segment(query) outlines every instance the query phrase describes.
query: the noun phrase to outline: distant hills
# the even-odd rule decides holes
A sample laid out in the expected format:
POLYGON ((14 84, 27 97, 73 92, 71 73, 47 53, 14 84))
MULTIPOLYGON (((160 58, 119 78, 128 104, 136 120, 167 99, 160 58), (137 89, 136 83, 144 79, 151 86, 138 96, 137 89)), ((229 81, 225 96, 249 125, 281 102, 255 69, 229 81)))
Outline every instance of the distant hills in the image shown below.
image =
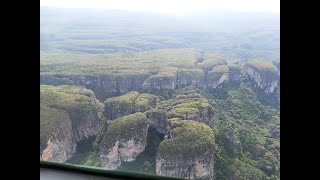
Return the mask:
POLYGON ((63 9, 42 7, 40 10, 41 15, 40 24, 40 50, 44 52, 51 52, 62 53, 66 52, 92 54, 102 54, 120 52, 130 52, 171 48, 194 48, 201 49, 207 52, 212 52, 221 53, 227 56, 230 61, 237 61, 255 58, 262 58, 270 60, 275 60, 279 59, 280 49, 280 25, 279 15, 275 14, 257 13, 221 12, 205 12, 197 13, 187 16, 171 16, 153 13, 131 12, 119 10, 63 9))

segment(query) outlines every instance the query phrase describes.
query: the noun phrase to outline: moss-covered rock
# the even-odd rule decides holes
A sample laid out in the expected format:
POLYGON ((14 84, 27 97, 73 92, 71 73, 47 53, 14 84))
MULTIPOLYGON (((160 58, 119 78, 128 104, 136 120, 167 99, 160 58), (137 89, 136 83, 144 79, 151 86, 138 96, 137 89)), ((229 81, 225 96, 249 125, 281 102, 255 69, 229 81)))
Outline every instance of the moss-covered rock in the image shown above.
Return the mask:
POLYGON ((279 75, 278 71, 276 67, 272 62, 260 60, 254 60, 247 62, 244 66, 244 70, 250 77, 252 79, 257 83, 257 85, 267 93, 273 93, 278 84, 279 79, 279 75))
POLYGON ((101 166, 110 169, 115 169, 120 166, 122 161, 129 162, 134 160, 137 155, 144 151, 146 145, 147 133, 150 122, 150 120, 146 118, 145 114, 138 112, 138 113, 127 115, 115 120, 110 122, 109 126, 100 144, 100 152, 101 166))
POLYGON ((146 112, 146 114, 147 118, 151 120, 152 124, 150 125, 155 128, 158 133, 165 134, 167 130, 168 123, 167 118, 167 114, 166 110, 162 109, 154 108, 146 112))
POLYGON ((202 69, 204 71, 205 77, 207 76, 208 72, 212 70, 212 68, 220 65, 224 65, 227 64, 226 58, 221 55, 212 53, 205 53, 202 58, 203 59, 202 62, 198 62, 196 65, 202 69))
POLYGON ((214 137, 212 129, 210 127, 203 123, 187 120, 170 119, 171 127, 174 127, 171 132, 173 138, 164 140, 160 145, 158 155, 163 158, 176 158, 191 157, 195 157, 203 154, 207 151, 211 149, 214 143, 214 137))
POLYGON ((156 171, 158 175, 172 176, 181 178, 194 179, 213 179, 213 157, 214 135, 212 129, 208 126, 203 123, 193 121, 185 120, 174 119, 170 121, 172 129, 171 132, 171 138, 163 140, 160 144, 157 155, 156 171))
POLYGON ((198 120, 199 116, 198 118, 198 113, 199 113, 198 109, 190 107, 176 107, 172 109, 169 113, 170 113, 170 117, 176 117, 189 120, 198 120))
POLYGON ((156 105, 159 100, 157 96, 145 93, 141 94, 135 91, 131 91, 131 92, 125 94, 121 96, 110 98, 105 101, 105 115, 108 120, 111 120, 119 118, 123 116, 137 112, 144 112, 156 106, 156 105))
POLYGON ((264 60, 260 60, 256 59, 257 60, 252 60, 247 62, 246 64, 248 67, 248 65, 253 67, 262 72, 263 71, 271 73, 277 74, 278 71, 277 68, 272 62, 264 60))
POLYGON ((60 86, 40 85, 40 123, 41 127, 40 132, 40 154, 42 154, 43 159, 49 159, 55 161, 63 162, 70 158, 73 152, 75 151, 76 143, 81 140, 95 135, 99 133, 100 129, 103 125, 103 109, 102 105, 95 97, 94 93, 90 90, 81 87, 64 85, 65 86, 60 86), (66 147, 59 147, 64 146, 66 147))
POLYGON ((111 120, 119 118, 126 115, 131 114, 135 112, 134 105, 135 100, 139 95, 139 93, 135 91, 134 91, 127 93, 124 95, 111 98, 107 99, 105 102, 105 115, 108 120, 111 120))
POLYGON ((139 95, 135 102, 135 111, 138 112, 144 112, 152 108, 153 106, 154 108, 159 100, 159 98, 157 96, 145 93, 144 93, 140 95, 139 95))
POLYGON ((189 120, 193 120, 203 122, 207 124, 209 124, 212 119, 214 114, 213 109, 211 105, 208 100, 204 98, 193 90, 189 88, 179 89, 178 93, 174 99, 172 99, 165 101, 160 102, 158 106, 156 107, 167 110, 168 114, 168 118, 180 118, 189 120))
POLYGON ((144 114, 140 112, 136 112, 138 113, 128 115, 114 120, 114 121, 110 122, 106 134, 105 134, 103 139, 102 144, 106 144, 112 146, 113 146, 115 142, 119 139, 121 139, 128 140, 141 132, 141 130, 151 123, 149 119, 146 118, 145 114, 144 114))

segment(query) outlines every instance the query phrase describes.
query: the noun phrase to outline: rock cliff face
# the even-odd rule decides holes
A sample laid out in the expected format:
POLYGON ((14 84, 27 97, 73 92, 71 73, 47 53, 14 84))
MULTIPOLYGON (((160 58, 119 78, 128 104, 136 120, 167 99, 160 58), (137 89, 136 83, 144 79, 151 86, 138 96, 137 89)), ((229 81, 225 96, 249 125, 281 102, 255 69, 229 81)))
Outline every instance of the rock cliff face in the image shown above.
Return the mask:
POLYGON ((168 176, 176 177, 186 179, 213 179, 214 174, 213 169, 214 169, 213 148, 214 140, 213 133, 210 127, 202 123, 197 122, 193 121, 183 120, 172 120, 171 123, 171 130, 170 134, 167 139, 162 142, 159 147, 156 160, 156 171, 157 175, 168 176))
POLYGON ((167 116, 167 112, 165 110, 161 109, 154 108, 146 112, 146 114, 147 118, 151 120, 152 124, 150 125, 155 128, 157 132, 161 134, 165 134, 167 130, 168 123, 167 116))
POLYGON ((63 162, 70 158, 75 151, 76 143, 91 136, 97 135, 100 131, 100 128, 104 125, 103 110, 103 106, 95 97, 93 92, 82 87, 74 86, 56 86, 58 87, 43 85, 40 88, 40 121, 41 125, 40 136, 40 156, 45 160, 63 162))
POLYGON ((104 76, 82 76, 78 75, 66 76, 61 77, 56 75, 41 75, 40 78, 40 84, 57 85, 76 85, 85 87, 94 91, 96 95, 102 96, 102 94, 114 95, 121 94, 131 91, 136 90, 142 90, 142 84, 149 76, 145 75, 141 75, 126 77, 127 76, 122 77, 104 76))
MULTIPOLYGON (((207 87, 211 90, 226 82, 239 80, 241 73, 239 65, 233 64, 227 64, 226 58, 217 54, 198 52, 192 52, 182 51, 174 50, 175 57, 166 53, 162 54, 163 58, 158 54, 147 53, 148 58, 138 58, 136 62, 132 60, 133 57, 123 56, 117 57, 121 63, 117 64, 112 56, 108 61, 102 60, 100 56, 93 60, 93 57, 79 56, 79 60, 75 57, 60 56, 54 57, 49 56, 43 59, 40 70, 40 83, 51 85, 75 85, 84 87, 92 90, 98 98, 104 100, 110 97, 117 96, 132 91, 155 93, 156 92, 168 91, 189 86, 207 87), (107 62, 112 62, 117 65, 109 68, 107 62), (140 68, 145 63, 149 64, 149 68, 140 68), (70 69, 64 68, 65 62, 69 65, 70 69), (179 59, 179 61, 174 60, 170 61, 172 58, 179 59), (131 70, 130 65, 136 68, 131 70), (81 62, 79 67, 76 62, 81 62), (138 61, 142 63, 137 66, 138 61), (85 63, 88 67, 83 67, 85 63), (129 62, 124 62, 126 60, 129 62)), ((260 64, 265 64, 269 62, 265 61, 262 63, 247 63, 244 70, 268 93, 273 92, 276 85, 274 76, 262 71, 268 69, 272 71, 276 70, 279 76, 280 63, 275 61, 271 68, 270 64, 266 66, 260 64), (266 82, 269 78, 270 82, 266 82)))
POLYGON ((241 72, 242 68, 241 69, 240 65, 234 64, 228 64, 229 74, 229 80, 232 81, 237 81, 239 80, 241 76, 241 72))
POLYGON ((278 84, 279 78, 279 74, 277 68, 271 63, 272 62, 255 60, 250 62, 246 63, 244 67, 244 71, 257 83, 257 86, 264 90, 267 93, 273 93, 278 84))
POLYGON ((201 157, 196 158, 192 159, 182 159, 174 158, 170 160, 166 159, 161 159, 157 160, 156 165, 156 171, 158 175, 168 176, 172 177, 176 177, 186 179, 213 179, 213 165, 214 167, 213 161, 214 163, 213 155, 211 152, 207 152, 209 153, 205 154, 201 157))
POLYGON ((238 136, 233 130, 227 129, 224 133, 224 138, 226 139, 224 139, 226 143, 228 148, 227 151, 231 154, 240 154, 242 153, 242 149, 240 140, 238 136))
POLYGON ((203 86, 204 82, 204 72, 200 69, 179 69, 177 72, 177 84, 179 87, 190 86, 190 85, 197 86, 203 86))
POLYGON ((217 67, 213 68, 213 70, 208 72, 208 74, 206 84, 209 89, 213 89, 218 87, 221 84, 225 82, 229 81, 229 70, 227 65, 222 65, 217 67))
POLYGON ((40 112, 40 121, 41 125, 40 134, 40 158, 47 161, 64 162, 70 158, 76 149, 76 139, 73 134, 72 123, 67 113, 64 111, 57 109, 48 107, 42 104, 41 103, 40 112))
POLYGON ((147 133, 149 126, 150 122, 143 113, 138 113, 128 115, 110 122, 109 126, 100 145, 100 151, 101 167, 108 169, 115 169, 121 165, 121 162, 130 162, 135 160, 136 156, 145 150, 147 137, 147 133))
POLYGON ((175 68, 171 69, 165 70, 159 72, 158 74, 150 76, 143 84, 142 86, 145 91, 149 92, 153 92, 159 90, 174 90, 176 86, 176 73, 177 75, 175 68))
POLYGON ((223 83, 227 83, 230 81, 237 81, 240 79, 241 75, 241 70, 240 66, 233 64, 229 65, 222 65, 214 67, 212 70, 208 72, 206 83, 206 87, 209 89, 214 89, 223 84, 223 83))

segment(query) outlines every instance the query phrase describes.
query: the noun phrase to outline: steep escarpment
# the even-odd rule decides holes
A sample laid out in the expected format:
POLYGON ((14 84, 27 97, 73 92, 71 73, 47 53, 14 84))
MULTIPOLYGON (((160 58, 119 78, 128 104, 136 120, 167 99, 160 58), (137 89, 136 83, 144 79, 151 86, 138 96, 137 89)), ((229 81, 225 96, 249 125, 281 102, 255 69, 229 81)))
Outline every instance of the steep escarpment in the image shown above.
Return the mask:
POLYGON ((218 131, 215 131, 216 145, 218 150, 215 155, 216 159, 215 168, 215 175, 217 179, 280 179, 280 120, 277 108, 267 105, 263 105, 260 101, 255 91, 251 81, 240 82, 239 87, 233 87, 228 90, 228 96, 224 99, 214 99, 212 104, 215 111, 215 119, 213 122, 213 127, 218 131))
POLYGON ((145 93, 141 94, 135 91, 130 92, 123 95, 107 99, 104 104, 105 104, 105 116, 107 120, 111 120, 119 118, 123 116, 137 112, 144 112, 156 106, 156 105, 159 100, 157 96, 145 93))
POLYGON ((94 91, 98 98, 105 100, 106 98, 122 94, 131 91, 152 90, 156 90, 160 88, 169 89, 175 88, 176 72, 174 72, 174 77, 170 78, 164 71, 173 67, 176 68, 193 68, 198 54, 200 53, 193 49, 164 49, 160 50, 156 50, 126 54, 90 55, 76 55, 40 54, 40 84, 57 85, 67 84, 72 85, 80 85, 85 87, 94 91), (145 88, 143 88, 143 84, 145 84, 145 88))
POLYGON ((63 85, 65 86, 58 86, 40 85, 40 106, 41 104, 40 113, 41 130, 40 149, 40 154, 43 159, 61 162, 66 161, 72 154, 75 151, 76 143, 91 136, 97 135, 104 124, 103 119, 103 106, 95 97, 93 92, 82 87, 63 85))
POLYGON ((64 84, 81 86, 93 90, 98 98, 102 100, 112 97, 124 94, 131 91, 145 92, 160 95, 164 95, 168 98, 172 98, 172 93, 175 89, 190 86, 194 86, 212 91, 231 81, 238 81, 243 73, 248 74, 257 83, 259 88, 263 89, 267 93, 272 93, 279 84, 277 80, 279 75, 278 67, 279 63, 272 64, 271 62, 263 61, 250 61, 243 66, 236 64, 228 64, 226 58, 218 54, 199 52, 193 49, 176 49, 172 50, 159 50, 128 54, 92 55, 77 55, 71 56, 63 55, 41 55, 40 84, 59 85, 64 84))
POLYGON ((271 62, 259 60, 252 60, 254 61, 250 61, 245 64, 243 69, 257 84, 257 85, 267 93, 273 93, 278 84, 279 78, 279 76, 277 68, 271 62))
POLYGON ((227 65, 222 65, 214 67, 211 71, 208 72, 206 83, 206 87, 210 90, 217 88, 220 85, 224 83, 228 83, 230 81, 237 81, 240 79, 241 75, 241 68, 239 65, 233 64, 229 64, 227 65))
POLYGON ((59 85, 64 85, 62 84, 82 86, 92 90, 96 93, 99 98, 103 98, 117 95, 125 93, 130 91, 137 90, 142 90, 142 85, 145 80, 151 75, 147 73, 145 74, 143 73, 139 74, 135 73, 136 74, 117 75, 111 74, 99 75, 95 76, 89 75, 63 75, 61 78, 61 75, 57 75, 45 74, 40 77, 40 84, 59 85))
POLYGON ((176 75, 177 83, 177 84, 179 88, 188 86, 192 85, 193 86, 203 86, 204 82, 204 72, 200 69, 179 69, 177 72, 177 77, 176 75))
POLYGON ((176 68, 171 68, 169 69, 163 70, 158 73, 155 75, 150 76, 143 84, 143 89, 149 92, 153 92, 159 90, 174 90, 176 85, 176 68))
POLYGON ((122 164, 120 162, 130 162, 135 160, 136 156, 145 150, 148 130, 150 122, 143 113, 138 112, 134 114, 128 115, 110 122, 109 126, 100 144, 100 151, 101 167, 109 169, 115 169, 122 164))
POLYGON ((165 134, 167 131, 168 122, 167 119, 167 111, 163 109, 154 108, 146 112, 146 114, 147 118, 151 120, 151 127, 154 127, 158 133, 163 134, 165 134))
POLYGON ((208 126, 202 123, 197 122, 193 121, 183 120, 170 120, 171 125, 171 129, 169 137, 160 143, 156 159, 156 171, 157 175, 168 176, 176 177, 186 179, 213 179, 214 173, 214 160, 213 158, 214 152, 213 148, 214 144, 214 137, 212 129, 208 126))
POLYGON ((222 84, 224 82, 229 80, 229 70, 227 65, 221 65, 223 66, 218 66, 216 67, 212 70, 208 72, 207 81, 206 80, 207 87, 213 89, 218 87, 218 85, 222 84))
POLYGON ((47 160, 47 161, 64 162, 70 158, 76 149, 76 140, 72 132, 72 122, 69 117, 69 116, 65 111, 54 108, 48 107, 42 103, 40 105, 40 159, 47 160))

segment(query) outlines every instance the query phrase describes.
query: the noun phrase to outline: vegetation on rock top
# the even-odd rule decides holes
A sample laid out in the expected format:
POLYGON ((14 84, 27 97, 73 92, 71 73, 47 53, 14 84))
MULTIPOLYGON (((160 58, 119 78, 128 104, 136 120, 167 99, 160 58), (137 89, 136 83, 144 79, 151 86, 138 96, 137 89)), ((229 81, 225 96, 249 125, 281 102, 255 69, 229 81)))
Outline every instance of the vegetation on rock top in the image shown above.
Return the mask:
POLYGON ((203 123, 198 122, 194 121, 186 120, 170 119, 173 128, 171 132, 173 138, 163 140, 160 144, 157 155, 158 158, 167 159, 167 160, 172 159, 180 159, 184 160, 192 158, 198 158, 203 156, 209 152, 213 153, 214 138, 214 134, 212 129, 208 126, 203 123))
POLYGON ((53 132, 65 121, 71 121, 67 112, 66 111, 50 107, 49 107, 42 103, 40 103, 40 146, 44 147, 43 148, 47 146, 47 143, 53 132))
POLYGON ((123 115, 131 114, 137 112, 143 112, 155 107, 159 99, 157 96, 150 94, 145 93, 141 94, 135 91, 132 91, 120 96, 110 98, 105 101, 105 109, 106 117, 109 119, 113 119, 118 116, 114 115, 117 113, 121 113, 123 115))
POLYGON ((130 54, 122 54, 118 53, 103 55, 68 54, 40 54, 40 75, 77 75, 98 76, 121 77, 126 77, 156 74, 162 70, 169 67, 186 68, 193 68, 198 52, 193 49, 163 49, 161 50, 156 50, 132 53, 130 54))
POLYGON ((149 119, 147 119, 144 113, 138 112, 137 113, 128 115, 114 120, 110 122, 109 126, 105 134, 101 143, 102 147, 106 146, 109 147, 113 147, 115 143, 121 139, 128 140, 135 137, 136 138, 140 136, 141 136, 142 130, 144 129, 151 123, 149 119))
POLYGON ((277 68, 272 62, 261 60, 251 60, 253 61, 249 61, 245 64, 251 66, 259 70, 260 71, 265 72, 269 72, 275 74, 279 73, 278 72, 277 68))

